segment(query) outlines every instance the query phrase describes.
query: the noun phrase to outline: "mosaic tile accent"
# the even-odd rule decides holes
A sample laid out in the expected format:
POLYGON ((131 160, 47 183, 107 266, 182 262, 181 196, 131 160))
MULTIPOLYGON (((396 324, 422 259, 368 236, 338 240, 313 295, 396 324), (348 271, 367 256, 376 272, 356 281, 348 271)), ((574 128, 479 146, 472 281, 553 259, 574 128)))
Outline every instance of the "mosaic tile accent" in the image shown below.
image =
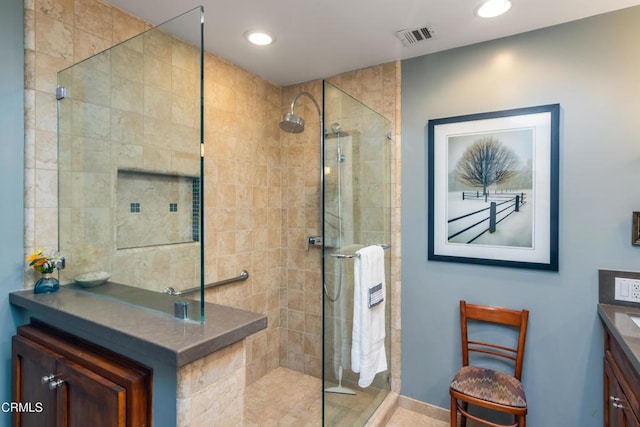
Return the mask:
POLYGON ((201 197, 200 192, 200 178, 193 178, 192 183, 192 241, 196 242, 200 242, 200 201, 201 197))

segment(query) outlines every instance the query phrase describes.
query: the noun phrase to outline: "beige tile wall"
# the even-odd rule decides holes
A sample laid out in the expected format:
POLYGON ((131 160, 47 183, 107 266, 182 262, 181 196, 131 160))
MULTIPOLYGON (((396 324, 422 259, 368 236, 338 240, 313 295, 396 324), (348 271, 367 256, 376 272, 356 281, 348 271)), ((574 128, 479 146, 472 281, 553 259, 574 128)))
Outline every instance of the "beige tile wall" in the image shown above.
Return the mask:
MULTIPOLYGON (((221 59, 205 55, 205 203, 206 281, 220 280, 237 275, 241 269, 247 269, 251 276, 247 281, 207 292, 206 300, 268 314, 268 329, 249 338, 246 345, 247 383, 251 383, 280 364, 319 377, 321 370, 321 259, 318 249, 306 250, 305 237, 319 234, 319 124, 315 107, 304 97, 295 109, 307 119, 307 131, 297 136, 281 133, 277 123, 299 89, 307 90, 321 101, 321 81, 282 89, 221 59)), ((37 247, 53 248, 57 246, 57 228, 56 74, 60 70, 143 31, 146 27, 143 22, 105 3, 94 0, 25 0, 25 256, 37 247)), ((394 125, 394 150, 392 204, 392 358, 393 388, 399 390, 400 308, 400 64, 392 63, 357 71, 332 78, 333 83, 390 119, 394 125)), ((33 278, 30 272, 25 275, 25 287, 33 286, 33 278)))
MULTIPOLYGON (((305 95, 297 100, 295 112, 305 119, 305 132, 297 134, 281 133, 281 138, 283 149, 283 161, 286 166, 286 186, 283 186, 283 236, 282 243, 284 254, 285 279, 281 284, 281 303, 280 362, 282 366, 317 377, 321 377, 322 367, 322 306, 321 251, 313 246, 307 251, 306 237, 320 235, 320 214, 319 210, 320 190, 320 123, 318 111, 311 100, 305 95)), ((303 85, 283 88, 281 113, 288 111, 292 100, 299 91, 307 91, 322 105, 322 86, 320 80, 303 85)))
MULTIPOLYGON (((245 342, 241 341, 180 368, 177 377, 177 425, 186 427, 243 426, 244 415, 245 361, 245 342)), ((165 424, 161 421, 157 424, 165 424)))
POLYGON ((278 122, 280 99, 280 88, 225 61, 207 54, 205 60, 205 239, 205 283, 237 276, 243 268, 251 274, 249 280, 207 290, 205 300, 267 314, 269 327, 247 339, 247 383, 251 383, 279 365, 279 337, 280 313, 279 287, 282 280, 281 222, 282 210, 281 187, 283 180, 278 122))
MULTIPOLYGON (((146 28, 143 22, 105 4, 87 0, 25 0, 25 202, 25 255, 40 247, 51 250, 58 247, 57 170, 57 131, 55 91, 58 71, 65 68, 117 43, 141 32, 146 28)), ((24 287, 31 287, 34 281, 32 270, 26 270, 24 287)))

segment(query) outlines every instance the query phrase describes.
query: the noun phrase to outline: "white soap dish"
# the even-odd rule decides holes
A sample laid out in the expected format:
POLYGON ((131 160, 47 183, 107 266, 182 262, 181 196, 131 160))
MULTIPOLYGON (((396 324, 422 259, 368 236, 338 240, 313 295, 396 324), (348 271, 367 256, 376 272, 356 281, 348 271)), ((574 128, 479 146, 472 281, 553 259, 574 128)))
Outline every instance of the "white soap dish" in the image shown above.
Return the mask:
POLYGON ((92 287, 98 286, 106 282, 110 278, 110 274, 106 272, 102 271, 92 272, 87 273, 77 276, 74 280, 79 286, 87 288, 92 287))

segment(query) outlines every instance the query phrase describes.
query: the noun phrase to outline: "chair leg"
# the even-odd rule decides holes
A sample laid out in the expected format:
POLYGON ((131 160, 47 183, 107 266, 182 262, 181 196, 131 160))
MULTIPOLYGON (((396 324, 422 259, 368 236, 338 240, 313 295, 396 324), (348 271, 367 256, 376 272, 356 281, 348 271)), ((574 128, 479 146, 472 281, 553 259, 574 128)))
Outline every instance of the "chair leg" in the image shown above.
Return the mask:
POLYGON ((526 427, 526 417, 525 415, 521 415, 517 417, 518 421, 518 427, 526 427))
MULTIPOLYGON (((461 413, 461 427, 466 427, 467 422, 467 418, 464 413, 461 413)), ((462 409, 466 412, 468 411, 468 403, 466 402, 462 402, 461 405, 462 409)))
POLYGON ((451 398, 450 411, 450 427, 456 427, 457 425, 457 411, 458 413, 457 406, 457 399, 452 396, 451 398))

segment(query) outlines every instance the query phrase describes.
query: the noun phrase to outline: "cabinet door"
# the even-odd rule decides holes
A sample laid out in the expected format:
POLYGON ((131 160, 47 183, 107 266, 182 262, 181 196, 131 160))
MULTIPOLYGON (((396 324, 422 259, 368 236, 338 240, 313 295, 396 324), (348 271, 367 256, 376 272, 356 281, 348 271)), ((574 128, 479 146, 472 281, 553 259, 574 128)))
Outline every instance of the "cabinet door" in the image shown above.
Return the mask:
POLYGON ((13 412, 13 426, 20 427, 124 427, 126 423, 126 392, 124 388, 38 344, 19 336, 13 336, 12 341, 12 401, 21 404, 21 410, 13 412), (43 383, 43 377, 48 378, 43 383))
POLYGON ((81 427, 89 426, 96 427, 124 427, 126 423, 126 393, 125 389, 93 372, 75 363, 62 358, 58 363, 57 371, 60 379, 63 381, 57 389, 58 426, 81 427))
POLYGON ((32 324, 18 327, 18 335, 42 346, 61 356, 66 360, 71 361, 126 389, 126 419, 128 427, 142 427, 151 425, 151 389, 152 373, 151 369, 136 362, 72 335, 32 319, 32 324))
POLYGON ((42 383, 42 378, 55 373, 58 355, 37 344, 15 335, 12 339, 12 401, 22 405, 21 411, 12 411, 12 422, 13 426, 34 427, 51 427, 55 426, 57 416, 56 399, 56 392, 49 389, 48 383, 42 383))
POLYGON ((605 358, 604 363, 604 378, 605 400, 605 427, 640 427, 640 423, 631 409, 624 393, 614 374, 614 372, 609 363, 605 358))

